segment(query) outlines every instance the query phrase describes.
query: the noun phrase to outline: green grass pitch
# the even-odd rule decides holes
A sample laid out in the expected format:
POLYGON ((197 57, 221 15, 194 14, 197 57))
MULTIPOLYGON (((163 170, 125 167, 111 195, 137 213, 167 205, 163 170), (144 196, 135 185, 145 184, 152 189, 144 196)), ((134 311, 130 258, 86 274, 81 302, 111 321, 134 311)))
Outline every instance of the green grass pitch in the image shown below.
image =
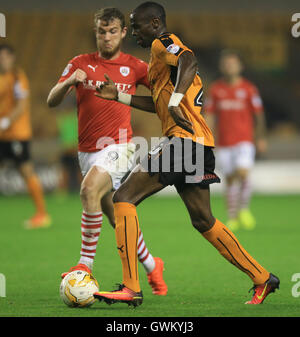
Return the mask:
MULTIPOLYGON (((1 213, 0 254, 0 272, 6 276, 6 297, 0 297, 0 316, 46 316, 57 317, 62 316, 135 317, 197 317, 212 316, 217 317, 240 316, 300 316, 300 297, 292 297, 292 275, 300 272, 299 257, 300 219, 299 212, 300 196, 255 196, 252 201, 252 208, 257 218, 258 224, 256 230, 248 232, 241 229, 236 235, 241 243, 259 263, 279 277, 281 281, 280 290, 269 296, 262 306, 248 306, 243 303, 253 295, 247 291, 252 287, 251 280, 225 260, 191 225, 185 208, 179 197, 152 197, 144 201, 138 208, 140 223, 146 244, 153 255, 163 258, 166 270, 164 276, 169 288, 168 296, 162 297, 152 295, 143 267, 139 264, 139 270, 144 299, 143 305, 135 309, 130 308, 125 304, 117 304, 109 306, 104 303, 96 302, 91 308, 68 308, 61 300, 59 294, 60 274, 78 261, 80 248, 80 229, 81 205, 78 195, 68 196, 64 200, 48 194, 47 199, 48 207, 53 219, 53 225, 49 228, 28 231, 22 228, 22 221, 32 215, 33 208, 30 200, 27 196, 11 197, 0 197, 1 213)), ((98 246, 94 269, 94 274, 103 290, 113 290, 115 283, 121 282, 121 265, 117 251, 113 230, 105 218, 98 246)), ((223 200, 220 196, 212 196, 213 214, 221 220, 225 220, 225 212, 223 200)))

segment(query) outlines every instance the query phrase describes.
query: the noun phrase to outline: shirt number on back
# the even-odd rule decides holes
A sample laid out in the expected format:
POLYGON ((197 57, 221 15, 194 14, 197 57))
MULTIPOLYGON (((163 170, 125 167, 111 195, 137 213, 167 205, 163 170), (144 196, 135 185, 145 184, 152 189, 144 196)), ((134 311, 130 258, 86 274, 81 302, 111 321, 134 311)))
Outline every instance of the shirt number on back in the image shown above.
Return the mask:
POLYGON ((197 106, 202 106, 203 102, 202 99, 203 93, 203 89, 202 87, 196 96, 194 100, 194 105, 197 106))

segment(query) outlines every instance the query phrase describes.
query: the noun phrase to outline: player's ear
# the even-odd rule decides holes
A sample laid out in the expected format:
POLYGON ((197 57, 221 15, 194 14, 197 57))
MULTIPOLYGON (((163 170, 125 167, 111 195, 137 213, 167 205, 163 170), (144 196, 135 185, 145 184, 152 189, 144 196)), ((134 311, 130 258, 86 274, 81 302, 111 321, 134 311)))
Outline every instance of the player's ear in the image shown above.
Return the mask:
POLYGON ((128 30, 126 26, 122 29, 122 39, 125 38, 126 35, 128 30))
POLYGON ((151 24, 152 22, 152 27, 155 31, 156 30, 159 28, 160 24, 160 19, 158 18, 153 18, 151 24))

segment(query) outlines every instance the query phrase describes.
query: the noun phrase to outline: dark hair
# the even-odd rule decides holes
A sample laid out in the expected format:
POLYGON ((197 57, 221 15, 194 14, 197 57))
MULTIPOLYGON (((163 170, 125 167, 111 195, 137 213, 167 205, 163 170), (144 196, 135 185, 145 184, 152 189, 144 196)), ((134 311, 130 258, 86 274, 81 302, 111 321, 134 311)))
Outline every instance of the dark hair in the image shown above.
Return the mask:
POLYGON ((15 50, 10 44, 4 43, 6 44, 1 44, 0 47, 0 51, 1 53, 4 49, 5 50, 12 54, 15 54, 15 50))
POLYGON ((146 15, 153 18, 155 17, 159 18, 164 25, 166 25, 166 13, 164 7, 160 4, 155 2, 147 1, 149 2, 145 2, 138 6, 134 11, 138 11, 144 13, 146 13, 146 15))
POLYGON ((115 19, 119 19, 120 20, 121 28, 123 29, 125 26, 125 19, 124 15, 119 9, 111 7, 105 7, 107 8, 103 8, 97 11, 96 12, 94 16, 94 23, 96 24, 98 20, 102 20, 106 22, 109 22, 115 19))

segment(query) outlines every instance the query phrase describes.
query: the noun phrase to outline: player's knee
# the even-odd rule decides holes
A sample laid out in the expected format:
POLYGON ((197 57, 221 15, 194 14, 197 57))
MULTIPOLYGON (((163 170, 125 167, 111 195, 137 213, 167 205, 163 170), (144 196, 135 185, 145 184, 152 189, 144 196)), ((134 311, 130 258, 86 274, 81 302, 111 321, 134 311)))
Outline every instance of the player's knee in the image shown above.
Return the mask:
POLYGON ((93 186, 85 184, 82 184, 81 186, 80 193, 80 197, 83 202, 87 202, 86 203, 99 201, 99 196, 96 189, 93 186))
POLYGON ((201 233, 205 232, 211 229, 215 222, 215 219, 211 216, 209 217, 200 217, 196 219, 192 219, 192 224, 195 229, 201 233))
POLYGON ((126 189, 120 189, 116 191, 113 197, 113 203, 124 202, 132 204, 136 206, 137 206, 139 202, 142 199, 138 196, 140 195, 133 195, 135 194, 131 191, 126 189))
POLYGON ((121 191, 123 190, 118 189, 120 190, 117 190, 114 194, 112 199, 113 203, 122 202, 126 201, 125 200, 124 198, 125 198, 124 192, 121 191))
POLYGON ((35 173, 33 166, 31 162, 27 161, 28 162, 24 162, 17 164, 18 169, 20 173, 23 177, 25 180, 33 176, 35 173))
POLYGON ((245 169, 241 168, 242 169, 238 169, 236 172, 236 176, 237 175, 239 179, 243 180, 247 178, 249 174, 249 173, 248 169, 245 169))

